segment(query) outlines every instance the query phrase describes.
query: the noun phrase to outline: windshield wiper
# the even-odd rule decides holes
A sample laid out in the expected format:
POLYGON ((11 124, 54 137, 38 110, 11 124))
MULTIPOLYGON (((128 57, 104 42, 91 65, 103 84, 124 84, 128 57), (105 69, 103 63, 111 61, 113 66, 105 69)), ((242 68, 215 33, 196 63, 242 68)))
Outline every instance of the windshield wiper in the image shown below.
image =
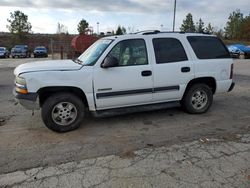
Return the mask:
POLYGON ((72 60, 74 61, 74 62, 78 64, 82 65, 83 61, 77 58, 72 60))

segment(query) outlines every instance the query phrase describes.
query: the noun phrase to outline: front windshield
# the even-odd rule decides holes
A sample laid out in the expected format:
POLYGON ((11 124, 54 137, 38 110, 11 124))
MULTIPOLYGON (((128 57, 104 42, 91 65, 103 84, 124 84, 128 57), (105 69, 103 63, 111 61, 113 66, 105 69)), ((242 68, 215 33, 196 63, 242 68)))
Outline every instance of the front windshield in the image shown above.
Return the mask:
POLYGON ((0 51, 4 51, 5 49, 4 48, 0 48, 0 51))
POLYGON ((111 44, 112 40, 108 39, 102 39, 100 40, 99 40, 89 47, 78 59, 82 65, 94 65, 99 58, 109 45, 111 44))
POLYGON ((36 48, 34 49, 36 50, 46 50, 46 48, 40 47, 36 48))

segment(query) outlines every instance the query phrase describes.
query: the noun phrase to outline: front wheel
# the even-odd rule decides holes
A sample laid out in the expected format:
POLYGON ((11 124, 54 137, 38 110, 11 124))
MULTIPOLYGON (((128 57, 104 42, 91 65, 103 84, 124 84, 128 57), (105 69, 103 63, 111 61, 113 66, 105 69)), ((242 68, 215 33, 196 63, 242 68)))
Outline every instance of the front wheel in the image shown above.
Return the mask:
POLYGON ((85 107, 81 99, 74 95, 69 93, 58 93, 51 96, 46 100, 42 106, 42 118, 45 125, 50 129, 57 132, 67 132, 78 128, 81 124, 84 118, 84 115, 85 107))
POLYGON ((192 114, 196 114, 205 113, 210 107, 213 101, 213 94, 211 88, 210 88, 205 84, 196 84, 192 86, 191 86, 185 94, 182 101, 182 105, 187 112, 192 114))

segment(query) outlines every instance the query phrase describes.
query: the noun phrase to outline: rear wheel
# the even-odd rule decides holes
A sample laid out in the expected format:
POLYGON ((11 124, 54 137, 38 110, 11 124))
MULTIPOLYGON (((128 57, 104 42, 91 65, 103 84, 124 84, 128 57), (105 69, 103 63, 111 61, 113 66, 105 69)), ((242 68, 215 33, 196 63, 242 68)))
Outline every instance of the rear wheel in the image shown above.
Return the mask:
POLYGON ((73 130, 78 128, 81 124, 84 118, 84 115, 85 107, 81 99, 80 99, 76 96, 70 93, 58 93, 51 96, 46 100, 42 106, 42 117, 43 121, 48 128, 54 131, 59 132, 65 132, 73 130))
POLYGON ((196 114, 205 113, 210 107, 213 101, 213 94, 211 88, 210 88, 205 84, 196 84, 192 86, 191 86, 185 94, 182 101, 182 105, 187 112, 192 114, 196 114))

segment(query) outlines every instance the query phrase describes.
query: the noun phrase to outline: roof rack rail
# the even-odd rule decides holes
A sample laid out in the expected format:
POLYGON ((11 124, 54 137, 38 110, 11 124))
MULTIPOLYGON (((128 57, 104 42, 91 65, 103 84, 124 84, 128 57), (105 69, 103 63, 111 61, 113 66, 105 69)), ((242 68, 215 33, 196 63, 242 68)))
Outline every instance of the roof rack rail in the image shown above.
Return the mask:
POLYGON ((163 31, 160 33, 176 33, 185 34, 187 32, 179 31, 163 31))
POLYGON ((182 34, 186 32, 178 31, 166 31, 152 30, 147 30, 143 31, 140 31, 132 34, 137 34, 148 35, 162 33, 181 33, 182 34))
POLYGON ((143 30, 145 31, 140 31, 133 34, 141 34, 143 35, 156 34, 161 32, 158 30, 143 30))
POLYGON ((143 31, 140 31, 132 34, 136 34, 149 35, 153 34, 166 33, 176 33, 183 34, 187 33, 202 34, 212 34, 208 32, 202 32, 200 33, 196 32, 192 32, 186 31, 188 32, 182 31, 166 31, 152 30, 147 30, 143 31))

